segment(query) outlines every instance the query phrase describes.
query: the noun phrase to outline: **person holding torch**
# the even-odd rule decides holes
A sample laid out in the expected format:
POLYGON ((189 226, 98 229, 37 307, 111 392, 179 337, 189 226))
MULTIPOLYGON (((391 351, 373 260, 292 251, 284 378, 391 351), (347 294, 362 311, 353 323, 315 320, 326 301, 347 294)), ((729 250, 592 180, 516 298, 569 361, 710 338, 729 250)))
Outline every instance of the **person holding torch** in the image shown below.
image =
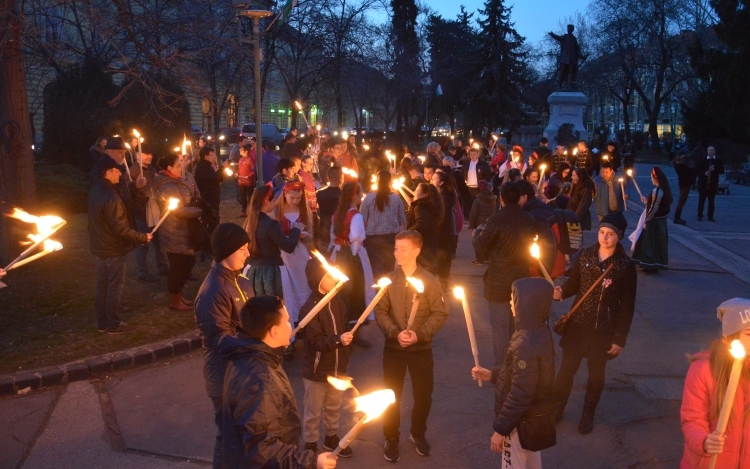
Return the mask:
POLYGON ((392 463, 400 459, 399 449, 400 403, 407 370, 411 379, 414 404, 412 412, 410 439, 416 446, 417 453, 423 456, 429 455, 431 448, 425 437, 428 418, 432 402, 432 393, 434 385, 432 343, 434 336, 443 326, 448 316, 448 309, 445 303, 439 280, 416 263, 422 247, 422 236, 416 231, 407 230, 398 234, 395 239, 394 256, 398 267, 386 276, 393 282, 375 309, 376 322, 385 336, 385 344, 383 360, 383 373, 385 387, 394 391, 397 400, 386 411, 383 418, 383 430, 385 438, 384 458, 392 463), (424 288, 421 294, 407 278, 420 279, 424 288), (411 311, 418 301, 411 328, 409 327, 411 311))
POLYGON ((275 296, 257 296, 249 300, 240 311, 240 327, 236 338, 229 336, 219 342, 219 350, 229 361, 224 382, 222 413, 222 448, 220 466, 233 469, 271 467, 282 469, 300 469, 305 468, 332 469, 336 467, 336 458, 329 453, 322 453, 316 456, 315 452, 301 445, 301 421, 291 383, 282 366, 282 358, 277 349, 286 348, 290 343, 292 328, 289 316, 282 300, 275 296))
POLYGON ((750 299, 735 298, 723 302, 717 309, 717 315, 722 324, 722 337, 712 343, 708 350, 694 355, 686 377, 680 413, 680 418, 685 442, 680 469, 739 468, 750 467, 750 454, 741 449, 750 446, 750 424, 746 410, 750 404, 750 369, 744 355, 750 350, 750 299))

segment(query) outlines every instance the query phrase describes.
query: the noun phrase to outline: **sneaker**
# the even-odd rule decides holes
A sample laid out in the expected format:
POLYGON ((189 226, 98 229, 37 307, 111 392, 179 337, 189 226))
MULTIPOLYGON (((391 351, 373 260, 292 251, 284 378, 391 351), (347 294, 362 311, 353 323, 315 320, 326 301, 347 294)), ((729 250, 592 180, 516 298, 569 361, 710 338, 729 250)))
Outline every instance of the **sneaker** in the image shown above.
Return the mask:
POLYGON ((476 260, 472 261, 471 263, 474 265, 484 265, 484 261, 476 260))
POLYGON ((398 462, 400 459, 398 444, 398 438, 387 438, 385 442, 384 451, 384 458, 388 461, 394 463, 398 462))
POLYGON ((125 323, 120 321, 119 325, 112 329, 107 330, 108 334, 112 335, 117 334, 129 332, 131 332, 133 329, 125 323))
POLYGON ((97 328, 97 330, 99 333, 103 333, 107 332, 107 328, 105 327, 103 328, 97 328))
MULTIPOLYGON (((326 436, 324 440, 323 446, 325 450, 329 451, 333 451, 339 446, 340 440, 336 434, 331 436, 326 436)), ((353 456, 352 448, 348 447, 343 449, 339 453, 339 457, 348 458, 353 456)))
POLYGON ((151 283, 158 282, 159 280, 151 275, 152 274, 145 274, 147 275, 137 277, 138 281, 146 283, 151 283))
POLYGON ((304 448, 305 450, 309 450, 312 451, 317 454, 318 449, 317 444, 317 442, 306 442, 304 448))
POLYGON ((419 455, 424 456, 429 456, 431 449, 430 445, 424 437, 415 437, 412 435, 410 435, 410 439, 416 446, 416 451, 419 455))

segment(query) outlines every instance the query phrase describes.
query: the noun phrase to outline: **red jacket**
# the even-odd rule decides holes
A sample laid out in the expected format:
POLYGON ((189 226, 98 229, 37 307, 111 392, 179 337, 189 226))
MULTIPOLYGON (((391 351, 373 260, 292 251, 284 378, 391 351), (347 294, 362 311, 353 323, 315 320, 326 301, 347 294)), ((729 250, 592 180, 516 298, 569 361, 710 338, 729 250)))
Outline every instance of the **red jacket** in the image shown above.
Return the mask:
MULTIPOLYGON (((718 418, 709 418, 711 402, 713 398, 716 383, 711 374, 708 352, 700 353, 699 358, 690 365, 686 378, 680 414, 682 429, 685 441, 683 455, 679 469, 709 469, 710 455, 703 450, 703 443, 708 434, 715 430, 718 418)), ((750 467, 750 419, 745 417, 745 410, 750 404, 750 384, 747 379, 741 379, 738 387, 725 434, 724 451, 718 455, 716 468, 727 469, 738 469, 750 467)), ((750 366, 750 359, 745 364, 746 368, 750 366)))
POLYGON ((248 157, 241 157, 238 164, 238 184, 241 186, 254 186, 256 182, 256 176, 255 172, 256 162, 256 155, 255 150, 251 150, 248 157))

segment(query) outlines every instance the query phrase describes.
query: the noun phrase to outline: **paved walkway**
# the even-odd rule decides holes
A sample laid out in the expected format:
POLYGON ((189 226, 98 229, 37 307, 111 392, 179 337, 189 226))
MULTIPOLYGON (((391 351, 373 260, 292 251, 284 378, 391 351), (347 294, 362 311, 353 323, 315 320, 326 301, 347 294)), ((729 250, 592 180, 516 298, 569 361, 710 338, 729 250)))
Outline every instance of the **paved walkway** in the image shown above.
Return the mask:
MULTIPOLYGON (((714 310, 723 299, 748 295, 750 251, 750 187, 732 186, 732 196, 717 196, 717 223, 697 223, 694 216, 697 200, 692 196, 685 211, 688 227, 670 226, 670 271, 655 275, 639 274, 636 314, 625 353, 608 366, 607 384, 597 415, 594 433, 584 437, 576 431, 585 386, 585 372, 579 373, 564 422, 558 426, 558 445, 542 453, 545 468, 674 468, 681 457, 682 443, 678 413, 684 375, 688 365, 685 355, 705 348, 720 333, 714 310)), ((202 385, 201 356, 196 353, 167 362, 94 380, 0 400, 0 469, 81 468, 189 468, 209 466, 214 434, 211 407, 202 385)), ((404 418, 401 467, 465 468, 500 466, 500 457, 489 451, 494 392, 490 385, 479 389, 469 376, 472 359, 459 303, 450 298, 451 317, 434 342, 436 384, 428 433, 434 452, 428 459, 418 456, 408 441, 408 418, 404 418)), ((482 292, 481 276, 485 268, 470 265, 473 258, 468 230, 463 230, 453 272, 454 281, 466 287, 474 316, 482 364, 490 365, 491 331, 482 292)), ((364 392, 381 387, 382 335, 371 326, 368 332, 377 344, 368 350, 357 346, 349 367, 357 386, 364 392)), ((340 461, 339 467, 392 467, 382 457, 381 423, 373 422, 353 446, 355 458, 340 461)), ((295 361, 285 364, 299 401, 303 397, 300 353, 295 361)), ((647 189, 649 167, 638 166, 641 188, 647 189)), ((554 306, 553 320, 571 307, 571 300, 554 306)), ((633 204, 627 215, 631 228, 635 225, 640 208, 633 204)), ((412 404, 407 391, 401 413, 407 416, 412 404)), ((595 233, 586 233, 587 244, 595 241, 595 233)))

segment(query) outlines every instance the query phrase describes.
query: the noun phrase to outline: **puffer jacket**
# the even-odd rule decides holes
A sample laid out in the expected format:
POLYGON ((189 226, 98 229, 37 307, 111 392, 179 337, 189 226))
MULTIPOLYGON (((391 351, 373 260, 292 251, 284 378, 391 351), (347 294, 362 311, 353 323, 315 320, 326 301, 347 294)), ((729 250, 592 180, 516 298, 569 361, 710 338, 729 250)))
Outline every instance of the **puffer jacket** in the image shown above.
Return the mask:
MULTIPOLYGON (((718 418, 710 415, 711 404, 715 395, 716 381, 711 372, 708 352, 701 352, 690 366, 686 376, 680 413, 680 418, 685 442, 680 469, 708 469, 711 457, 703 450, 703 443, 708 434, 715 431, 718 418)), ((736 393, 725 434, 724 451, 718 455, 716 468, 727 468, 738 469, 750 467, 750 454, 747 450, 750 446, 750 420, 746 416, 746 410, 750 405, 750 381, 741 377, 736 393)), ((745 360, 745 374, 750 366, 750 360, 745 360)))
POLYGON ((188 220, 192 218, 198 218, 203 211, 199 208, 189 206, 193 195, 188 184, 183 179, 174 177, 163 170, 157 177, 155 183, 157 194, 157 200, 163 216, 166 212, 169 198, 177 198, 180 202, 179 206, 169 214, 159 229, 160 243, 165 252, 174 254, 195 255, 195 249, 191 247, 188 220))
POLYGON ((119 188, 104 178, 99 178, 93 185, 88 194, 88 228, 90 240, 90 250, 93 255, 104 258, 124 256, 134 248, 136 243, 146 244, 147 240, 146 234, 140 233, 130 227, 126 214, 125 206, 119 195, 119 188))
POLYGON ((475 229, 480 225, 485 223, 497 210, 497 198, 490 189, 486 188, 478 193, 472 204, 469 219, 469 229, 475 229))
POLYGON ((613 263, 613 267, 604 279, 583 302, 580 307, 571 317, 560 344, 563 349, 570 348, 578 350, 587 357, 596 355, 611 358, 606 353, 613 343, 625 347, 634 313, 637 288, 637 273, 635 264, 627 255, 622 245, 618 244, 615 253, 603 262, 599 262, 598 255, 599 243, 590 247, 582 249, 573 266, 570 277, 566 283, 562 285, 562 297, 567 298, 576 294, 576 303, 609 265, 613 263))
POLYGON ((555 378, 555 354, 553 340, 547 322, 552 303, 553 288, 543 278, 525 278, 513 282, 513 304, 515 312, 515 331, 510 342, 504 366, 495 367, 492 371, 493 381, 496 385, 495 406, 496 418, 492 427, 497 433, 508 436, 530 409, 552 404, 555 378))
POLYGON ((416 290, 406 281, 406 277, 401 267, 397 267, 394 271, 386 275, 392 282, 386 293, 374 309, 376 321, 385 336, 385 347, 403 351, 421 351, 431 349, 432 340, 448 318, 449 310, 444 300, 440 283, 437 278, 419 266, 412 276, 424 282, 424 292, 421 297, 412 328, 416 333, 419 342, 404 349, 398 344, 398 334, 406 329, 416 290))
POLYGON ((515 280, 529 276, 532 259, 529 253, 529 249, 537 232, 537 223, 532 215, 523 211, 518 204, 509 204, 490 217, 481 232, 474 237, 474 247, 479 252, 485 254, 489 260, 489 265, 484 275, 484 297, 491 302, 500 302, 509 301, 511 296, 511 285, 515 280))
MULTIPOLYGON (((346 372, 353 347, 343 345, 340 337, 342 333, 346 332, 347 320, 347 313, 346 306, 341 296, 337 295, 312 319, 304 329, 305 343, 305 353, 303 369, 303 377, 311 381, 326 382, 328 376, 337 376, 346 372)), ((305 269, 311 294, 300 309, 299 316, 301 321, 324 296, 319 290, 319 285, 326 273, 321 263, 316 259, 310 259, 305 269)))
POLYGON ((305 450, 300 446, 301 421, 292 387, 281 363, 281 354, 264 343, 240 333, 236 339, 229 337, 221 342, 228 345, 220 347, 229 363, 224 384, 222 415, 222 467, 229 469, 251 468, 312 469, 316 467, 316 455, 314 451, 305 450))

